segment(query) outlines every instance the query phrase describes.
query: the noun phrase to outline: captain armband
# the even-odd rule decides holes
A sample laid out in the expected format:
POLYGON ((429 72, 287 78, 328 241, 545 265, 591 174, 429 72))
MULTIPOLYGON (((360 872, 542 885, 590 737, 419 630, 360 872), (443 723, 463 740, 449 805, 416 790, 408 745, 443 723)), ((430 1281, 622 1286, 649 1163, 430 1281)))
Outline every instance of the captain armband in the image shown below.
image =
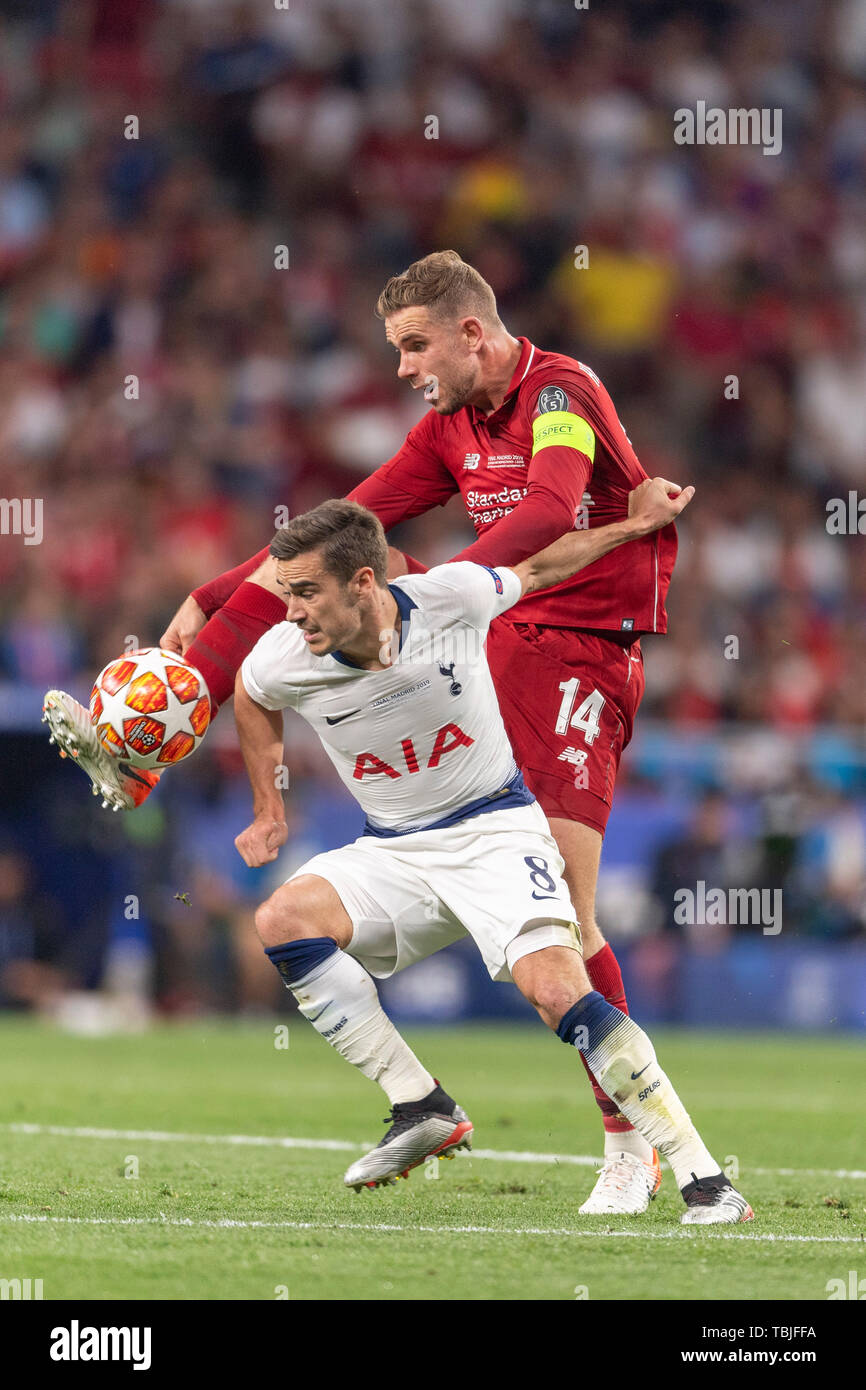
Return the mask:
POLYGON ((595 449, 595 436, 593 430, 585 419, 568 411, 552 411, 539 415, 533 422, 533 457, 542 449, 551 445, 561 445, 574 448, 585 454, 593 462, 595 449))

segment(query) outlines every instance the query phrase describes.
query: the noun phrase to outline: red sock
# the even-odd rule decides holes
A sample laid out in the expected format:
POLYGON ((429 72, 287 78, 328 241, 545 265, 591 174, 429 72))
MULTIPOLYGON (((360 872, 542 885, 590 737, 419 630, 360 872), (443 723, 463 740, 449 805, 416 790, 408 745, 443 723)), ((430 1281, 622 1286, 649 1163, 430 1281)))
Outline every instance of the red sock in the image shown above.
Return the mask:
MULTIPOLYGON (((584 962, 593 988, 603 995, 607 1001, 628 1015, 628 1010, 623 981, 619 965, 609 944, 605 944, 603 948, 584 962)), ((599 1085, 581 1052, 581 1057, 590 1080, 597 1104, 602 1113, 603 1127, 607 1133, 620 1133, 631 1131, 633 1127, 599 1085)))
POLYGON ((211 719, 234 691, 236 673, 246 656, 269 628, 285 620, 287 608, 283 599, 254 583, 243 581, 227 602, 205 625, 184 654, 185 658, 201 672, 207 683, 211 698, 211 719))
POLYGON ((610 945, 606 943, 597 953, 584 961, 590 981, 594 989, 603 995, 607 1001, 628 1015, 628 1009, 620 967, 610 945))

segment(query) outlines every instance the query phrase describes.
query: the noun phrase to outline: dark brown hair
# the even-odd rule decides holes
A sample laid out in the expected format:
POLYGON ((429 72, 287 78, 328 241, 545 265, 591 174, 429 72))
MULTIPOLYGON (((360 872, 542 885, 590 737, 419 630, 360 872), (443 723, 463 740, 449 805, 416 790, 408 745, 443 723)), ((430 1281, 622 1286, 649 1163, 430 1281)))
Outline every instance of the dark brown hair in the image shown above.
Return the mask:
POLYGON ((357 503, 333 498, 294 518, 285 526, 277 530, 270 546, 270 554, 280 560, 288 560, 313 550, 321 550, 324 569, 334 575, 345 585, 361 567, 371 567, 378 585, 383 586, 387 584, 388 546, 383 528, 375 514, 357 503))
POLYGON ((377 301, 376 314, 383 319, 397 310, 408 307, 426 306, 441 317, 475 316, 488 324, 499 325, 499 320, 495 296, 491 287, 474 267, 463 261, 459 254, 451 249, 433 253, 415 262, 404 271, 387 282, 377 301))

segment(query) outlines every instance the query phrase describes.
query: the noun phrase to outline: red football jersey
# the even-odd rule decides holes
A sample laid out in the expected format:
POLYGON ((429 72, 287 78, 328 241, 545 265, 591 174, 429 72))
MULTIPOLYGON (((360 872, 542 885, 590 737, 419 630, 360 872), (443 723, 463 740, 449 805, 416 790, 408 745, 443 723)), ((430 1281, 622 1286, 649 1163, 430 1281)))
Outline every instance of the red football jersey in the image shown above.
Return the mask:
MULTIPOLYGON (((470 405, 447 417, 431 409, 409 433, 400 451, 348 495, 377 514, 386 529, 446 502, 459 490, 479 539, 453 559, 511 566, 544 548, 569 530, 597 527, 626 518, 628 493, 646 477, 604 386, 588 366, 564 355, 542 351, 521 337, 522 352, 503 404, 490 416, 470 405)), ((677 550, 676 528, 672 525, 620 547, 561 584, 526 597, 509 612, 509 619, 553 626, 635 633, 667 631, 665 601, 677 550)))

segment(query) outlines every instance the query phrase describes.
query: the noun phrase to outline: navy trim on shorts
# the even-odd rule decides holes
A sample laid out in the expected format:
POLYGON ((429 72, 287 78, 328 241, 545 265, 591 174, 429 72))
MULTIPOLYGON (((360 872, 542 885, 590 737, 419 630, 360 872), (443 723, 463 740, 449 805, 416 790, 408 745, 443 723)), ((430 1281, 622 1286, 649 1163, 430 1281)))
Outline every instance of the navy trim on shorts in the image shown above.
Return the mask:
POLYGON ((361 835, 379 838, 391 838, 433 830, 441 829, 490 811, 532 804, 537 800, 534 795, 526 786, 519 770, 509 783, 498 791, 466 804, 435 823, 422 826, 414 826, 398 829, 374 826, 367 818, 361 835))

